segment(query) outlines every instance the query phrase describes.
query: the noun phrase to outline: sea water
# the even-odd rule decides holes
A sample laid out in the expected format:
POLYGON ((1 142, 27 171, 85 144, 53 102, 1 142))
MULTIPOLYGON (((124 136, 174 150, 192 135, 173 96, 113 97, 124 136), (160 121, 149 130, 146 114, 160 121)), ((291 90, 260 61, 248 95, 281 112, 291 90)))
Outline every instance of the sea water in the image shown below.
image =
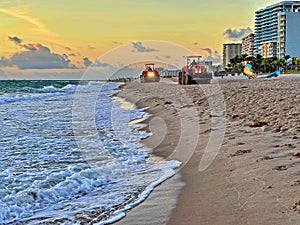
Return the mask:
POLYGON ((145 112, 141 109, 121 107, 123 103, 113 96, 117 92, 116 88, 121 84, 113 83, 64 81, 0 81, 0 155, 1 159, 0 168, 0 224, 85 224, 89 223, 98 224, 106 224, 124 217, 127 210, 137 205, 145 199, 156 186, 174 174, 174 168, 180 165, 178 161, 167 161, 152 157, 146 149, 140 144, 140 140, 151 134, 138 130, 138 125, 129 122, 145 117, 145 112))

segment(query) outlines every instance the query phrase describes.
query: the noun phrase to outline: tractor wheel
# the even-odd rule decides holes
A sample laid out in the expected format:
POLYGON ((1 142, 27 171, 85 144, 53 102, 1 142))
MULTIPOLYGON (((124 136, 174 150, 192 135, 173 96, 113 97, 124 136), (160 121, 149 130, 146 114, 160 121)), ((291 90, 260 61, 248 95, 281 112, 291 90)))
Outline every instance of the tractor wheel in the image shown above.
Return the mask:
POLYGON ((183 73, 181 81, 181 85, 185 85, 185 75, 183 73))
POLYGON ((178 84, 181 85, 182 85, 182 72, 179 72, 178 75, 178 84))
POLYGON ((187 74, 183 75, 185 76, 185 80, 183 81, 185 81, 185 85, 189 85, 189 78, 187 74))

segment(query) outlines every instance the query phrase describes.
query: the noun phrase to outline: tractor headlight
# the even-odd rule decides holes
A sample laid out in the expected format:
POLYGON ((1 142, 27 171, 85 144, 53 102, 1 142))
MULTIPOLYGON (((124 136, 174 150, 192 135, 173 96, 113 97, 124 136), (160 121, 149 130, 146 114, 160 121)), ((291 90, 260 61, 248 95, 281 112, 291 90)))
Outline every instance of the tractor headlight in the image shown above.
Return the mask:
POLYGON ((151 77, 153 77, 155 75, 154 72, 148 72, 148 76, 151 77))

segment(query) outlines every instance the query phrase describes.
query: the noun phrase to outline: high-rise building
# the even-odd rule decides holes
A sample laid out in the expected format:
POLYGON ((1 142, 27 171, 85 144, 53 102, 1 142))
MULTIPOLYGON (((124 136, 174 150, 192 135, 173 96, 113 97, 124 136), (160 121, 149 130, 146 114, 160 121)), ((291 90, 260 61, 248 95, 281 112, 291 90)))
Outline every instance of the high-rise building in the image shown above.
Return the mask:
POLYGON ((243 38, 242 39, 242 54, 245 54, 249 56, 254 56, 255 45, 254 44, 255 40, 255 36, 254 33, 250 33, 250 34, 246 36, 243 38))
POLYGON ((223 67, 226 68, 229 63, 230 65, 230 59, 232 59, 238 55, 241 55, 242 51, 242 44, 238 43, 230 43, 228 44, 223 44, 223 67))
POLYGON ((299 8, 294 8, 294 10, 299 10, 299 11, 293 12, 285 12, 279 13, 279 29, 278 34, 279 32, 277 54, 279 58, 284 58, 286 54, 292 57, 296 57, 300 58, 300 28, 299 30, 300 18, 300 5, 298 5, 299 8))
MULTIPOLYGON (((263 55, 266 45, 265 43, 276 43, 276 49, 270 57, 277 56, 275 57, 281 58, 286 55, 290 55, 294 57, 300 57, 300 45, 299 38, 300 32, 299 28, 300 20, 300 1, 281 1, 281 2, 266 7, 255 12, 255 49, 254 53, 263 55)), ((275 44, 271 44, 273 48, 275 44)))

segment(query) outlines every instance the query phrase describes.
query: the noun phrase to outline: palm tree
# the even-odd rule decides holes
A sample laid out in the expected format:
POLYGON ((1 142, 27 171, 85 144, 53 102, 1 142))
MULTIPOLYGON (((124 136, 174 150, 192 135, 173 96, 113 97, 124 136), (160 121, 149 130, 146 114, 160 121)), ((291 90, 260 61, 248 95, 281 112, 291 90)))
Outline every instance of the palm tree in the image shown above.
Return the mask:
POLYGON ((278 65, 278 61, 277 57, 271 57, 269 58, 268 59, 269 68, 268 72, 273 72, 275 69, 276 71, 276 69, 278 65))
POLYGON ((285 55, 284 58, 286 62, 288 60, 292 57, 289 55, 285 55))
POLYGON ((247 54, 243 54, 239 56, 240 62, 242 63, 246 61, 248 57, 248 55, 247 54))
POLYGON ((263 72, 266 73, 268 71, 270 63, 269 60, 269 58, 263 58, 261 62, 261 66, 263 67, 263 72))
POLYGON ((297 58, 296 57, 292 57, 292 65, 297 65, 297 58))
POLYGON ((244 66, 243 63, 238 63, 236 66, 236 72, 239 74, 241 74, 243 71, 244 66))
POLYGON ((256 58, 255 56, 252 66, 253 64, 254 72, 255 70, 258 74, 260 72, 260 68, 263 57, 259 54, 257 56, 256 54, 256 58))
POLYGON ((230 67, 233 68, 235 67, 236 62, 236 58, 232 58, 231 60, 230 58, 230 67))
POLYGON ((287 61, 289 58, 288 59, 284 58, 280 58, 282 59, 279 59, 279 67, 280 67, 284 70, 286 70, 287 62, 287 61))
POLYGON ((273 60, 271 63, 272 69, 272 71, 277 70, 278 70, 279 64, 279 60, 275 59, 277 60, 273 60))

